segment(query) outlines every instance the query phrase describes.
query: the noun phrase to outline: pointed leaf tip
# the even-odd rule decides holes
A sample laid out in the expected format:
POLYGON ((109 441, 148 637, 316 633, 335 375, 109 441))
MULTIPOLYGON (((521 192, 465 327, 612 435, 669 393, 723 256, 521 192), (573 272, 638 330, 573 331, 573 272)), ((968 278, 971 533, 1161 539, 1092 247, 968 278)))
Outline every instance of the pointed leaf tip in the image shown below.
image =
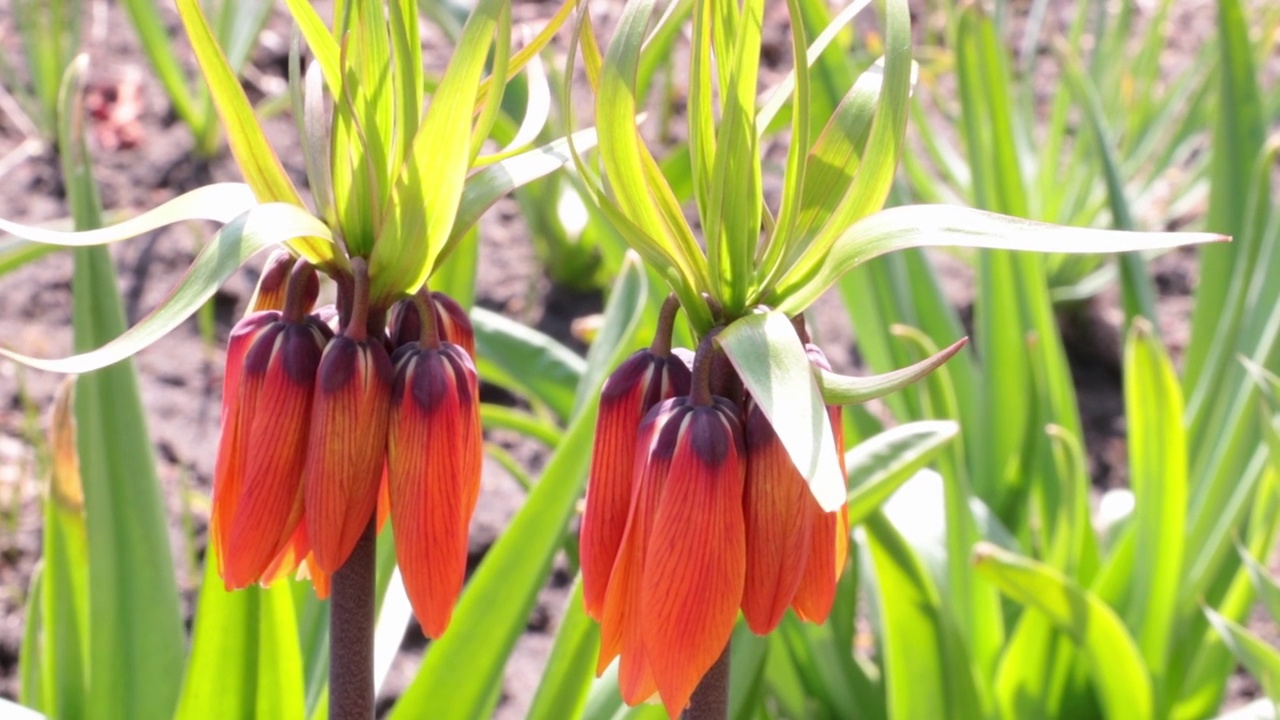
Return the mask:
POLYGON ((922 379, 940 367, 966 345, 970 339, 966 336, 939 352, 912 365, 883 374, 863 377, 847 376, 815 367, 815 374, 824 399, 827 403, 843 405, 863 403, 907 387, 922 379))

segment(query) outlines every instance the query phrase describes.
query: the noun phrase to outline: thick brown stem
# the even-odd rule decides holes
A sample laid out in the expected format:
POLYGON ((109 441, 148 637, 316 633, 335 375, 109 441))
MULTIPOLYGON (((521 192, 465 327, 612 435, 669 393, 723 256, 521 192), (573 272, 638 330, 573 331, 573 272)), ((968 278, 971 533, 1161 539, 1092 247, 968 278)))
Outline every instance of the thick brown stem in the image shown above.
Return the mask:
POLYGON ((682 715, 683 720, 727 720, 729 707, 730 663, 730 643, 727 643, 721 655, 704 676, 692 694, 689 705, 682 715))
POLYGON ((373 644, 375 621, 376 520, 372 517, 348 559, 332 576, 330 627, 330 696, 329 717, 335 720, 372 720, 374 716, 373 644))

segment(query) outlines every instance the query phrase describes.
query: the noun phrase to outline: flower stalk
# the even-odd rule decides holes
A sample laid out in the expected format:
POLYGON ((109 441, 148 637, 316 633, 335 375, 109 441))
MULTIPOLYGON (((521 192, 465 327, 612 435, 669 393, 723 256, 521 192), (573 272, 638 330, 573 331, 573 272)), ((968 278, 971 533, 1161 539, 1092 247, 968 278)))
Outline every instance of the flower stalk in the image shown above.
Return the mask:
POLYGON ((375 704, 373 669, 373 646, 375 625, 376 519, 371 515, 363 532, 347 560, 332 576, 330 619, 330 669, 329 674, 330 696, 329 716, 335 720, 373 720, 375 704))
POLYGON ((719 658, 706 673, 692 694, 689 705, 682 715, 683 720, 727 720, 729 708, 730 667, 731 640, 719 658))

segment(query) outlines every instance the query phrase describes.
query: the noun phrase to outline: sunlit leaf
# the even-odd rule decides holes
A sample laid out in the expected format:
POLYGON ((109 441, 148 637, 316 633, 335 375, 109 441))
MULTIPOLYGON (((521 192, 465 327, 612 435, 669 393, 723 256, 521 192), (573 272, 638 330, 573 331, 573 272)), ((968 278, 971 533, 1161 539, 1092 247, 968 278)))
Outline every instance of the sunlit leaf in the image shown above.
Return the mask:
POLYGON ((830 257, 807 276, 790 275, 774 291, 770 305, 787 314, 800 312, 850 269, 875 257, 897 250, 919 247, 961 247, 1070 253, 1096 253, 1164 249, 1191 244, 1227 241, 1226 236, 1209 233, 1148 233, 1058 226, 959 206, 939 205, 912 205, 889 208, 865 218, 846 229, 832 248, 830 257))
POLYGON ((826 408, 803 344, 787 316, 776 312, 749 315, 730 324, 717 337, 717 341, 737 371, 745 386, 771 423, 793 462, 824 511, 835 511, 846 499, 845 485, 826 408))
POLYGON ((213 296, 221 285, 251 257, 261 251, 298 237, 329 238, 329 231, 326 226, 298 206, 282 203, 269 203, 253 207, 224 226, 198 255, 169 296, 153 311, 128 330, 111 339, 105 339, 94 349, 59 359, 42 359, 0 347, 0 355, 30 367, 53 372, 82 373, 108 366, 132 355, 155 342, 181 324, 213 296))

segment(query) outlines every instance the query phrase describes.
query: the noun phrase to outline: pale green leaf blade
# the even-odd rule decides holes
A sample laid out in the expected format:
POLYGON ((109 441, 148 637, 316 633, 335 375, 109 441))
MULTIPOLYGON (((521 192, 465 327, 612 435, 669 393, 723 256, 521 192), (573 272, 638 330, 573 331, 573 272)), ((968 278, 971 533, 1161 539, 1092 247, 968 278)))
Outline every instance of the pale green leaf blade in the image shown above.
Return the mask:
POLYGON ((1264 691, 1273 704, 1280 703, 1280 652, 1266 643, 1252 632, 1207 607, 1203 609, 1206 617, 1235 657, 1260 683, 1264 691))
POLYGON ((912 365, 886 373, 863 377, 842 375, 819 368, 815 368, 818 382, 824 401, 830 404, 848 405, 865 402, 905 388, 924 378, 940 367, 967 344, 968 338, 962 338, 946 348, 912 365))
POLYGON ((1179 380, 1167 354, 1145 319, 1136 319, 1130 328, 1124 354, 1125 405, 1128 427, 1130 482, 1136 498, 1135 522, 1135 572, 1129 579, 1128 604, 1124 616, 1135 635, 1159 687, 1168 664, 1179 603, 1188 498, 1187 446, 1183 421, 1184 410, 1179 380))
POLYGON ((1033 560, 1019 556, 984 542, 975 549, 975 562, 978 572, 994 583, 1009 597, 1048 616, 1056 627, 1067 633, 1087 656, 1091 674, 1108 717, 1147 720, 1154 717, 1151 680, 1138 647, 1117 614, 1103 601, 1048 566, 1033 560))
MULTIPOLYGON (((76 445, 84 494, 88 550, 88 718, 167 717, 173 713, 179 691, 184 650, 179 599, 159 483, 133 365, 127 360, 95 372, 79 375, 75 397, 76 445)), ((75 249, 72 316, 74 345, 77 350, 104 343, 124 331, 124 312, 111 257, 104 247, 75 249)), ((77 229, 89 229, 102 224, 97 187, 91 173, 83 132, 85 115, 77 85, 85 67, 82 59, 66 73, 59 105, 59 146, 69 205, 77 229)))
POLYGON ((851 489, 848 494, 849 526, 854 526, 878 510, 880 506, 900 486, 938 455, 959 432, 959 425, 951 421, 916 421, 887 430, 860 443, 845 453, 845 464, 851 489))
POLYGON ((84 515, 84 498, 79 469, 72 401, 74 380, 67 378, 59 388, 50 418, 49 449, 51 457, 50 480, 44 498, 44 527, 41 581, 38 594, 31 597, 27 609, 38 621, 37 636, 31 639, 39 649, 39 687, 43 698, 36 707, 54 717, 83 718, 88 712, 88 648, 89 620, 87 527, 84 515))
POLYGON ((329 238, 329 228, 297 206, 284 203, 268 203, 255 206, 226 225, 197 256, 168 297, 153 311, 132 327, 115 337, 102 337, 94 349, 59 359, 36 358, 0 346, 0 355, 27 366, 52 372, 82 373, 108 366, 130 356, 158 340, 196 312, 241 265, 260 251, 299 237, 329 238))
POLYGON ((487 57, 500 21, 509 17, 506 0, 481 0, 469 17, 462 36, 413 140, 409 156, 401 168, 389 199, 389 209, 392 214, 381 229, 370 260, 370 274, 375 279, 374 294, 380 297, 389 298, 417 290, 424 282, 452 232, 472 155, 472 118, 487 57))
POLYGON ((0 219, 0 231, 31 242, 64 247, 86 247, 113 243, 132 238, 172 224, 192 220, 208 220, 225 224, 246 212, 258 203, 248 185, 240 183, 218 183, 201 187, 172 199, 145 213, 111 226, 84 231, 63 231, 24 225, 0 219))
POLYGON ((789 314, 801 311, 850 269, 875 257, 897 250, 918 247, 960 247, 1069 253, 1103 253, 1165 249, 1184 245, 1227 241, 1226 236, 1210 233, 1156 233, 1067 227, 1023 219, 960 206, 940 205, 907 205, 889 208, 862 219, 847 229, 835 243, 827 260, 809 274, 793 274, 783 279, 773 296, 775 308, 789 314))
POLYGON ((592 683, 600 639, 599 625, 586 616, 583 606, 581 581, 575 583, 557 633, 553 647, 532 705, 526 716, 526 720, 557 720, 568 717, 581 717, 592 683))
POLYGON ((748 390, 775 429, 783 446, 820 505, 826 512, 838 509, 846 501, 846 491, 827 411, 804 346, 789 319, 779 311, 749 315, 730 324, 716 338, 748 390))
POLYGON ((866 519, 863 529, 874 575, 875 606, 880 619, 880 650, 885 656, 882 664, 889 717, 898 720, 965 720, 982 716, 975 693, 972 665, 957 656, 957 639, 945 619, 941 598, 927 568, 905 538, 883 514, 876 512, 866 519))
POLYGON ((1237 549, 1244 563, 1255 592, 1274 622, 1280 623, 1280 586, 1272 576, 1265 566, 1261 563, 1244 547, 1238 544, 1237 549))
POLYGON ((301 718, 305 714, 302 664, 297 635, 292 592, 288 582, 278 582, 271 588, 252 587, 236 591, 226 591, 218 574, 215 549, 211 544, 205 563, 205 570, 196 611, 191 650, 181 697, 175 719, 194 720, 233 717, 262 717, 301 718))
POLYGON ((560 417, 568 419, 574 406, 575 389, 586 368, 585 360, 554 339, 530 327, 483 308, 473 308, 470 314, 475 333, 477 350, 477 371, 488 381, 515 390, 544 403, 560 417))
POLYGON ((306 0, 285 0, 287 8, 306 41, 307 45, 319 66, 331 94, 335 97, 341 97, 342 77, 340 62, 340 53, 337 41, 311 3, 306 0))
POLYGON ((596 140, 595 129, 584 129, 573 134, 572 139, 561 138, 545 145, 498 161, 473 174, 466 180, 451 235, 437 262, 441 263, 451 250, 474 225, 488 208, 511 191, 555 172, 570 161, 568 146, 571 141, 580 152, 594 147, 596 140))

